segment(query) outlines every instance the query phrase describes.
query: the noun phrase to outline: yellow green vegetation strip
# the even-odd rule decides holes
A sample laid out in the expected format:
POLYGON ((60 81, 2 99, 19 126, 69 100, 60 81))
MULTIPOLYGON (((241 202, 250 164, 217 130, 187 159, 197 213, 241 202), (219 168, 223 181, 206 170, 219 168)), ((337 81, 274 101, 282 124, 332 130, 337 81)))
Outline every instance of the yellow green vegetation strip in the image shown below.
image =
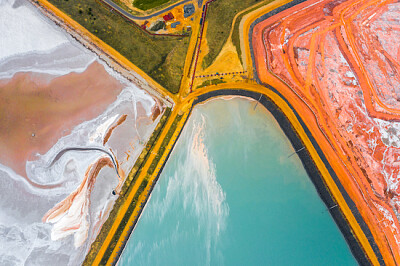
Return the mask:
POLYGON ((137 169, 134 168, 136 175, 129 178, 131 182, 128 191, 124 194, 125 200, 115 213, 109 216, 116 215, 112 219, 112 224, 108 224, 107 228, 105 228, 101 239, 97 239, 85 260, 84 265, 106 265, 115 264, 133 229, 145 204, 149 197, 152 189, 169 154, 178 137, 189 114, 189 110, 178 114, 178 110, 181 109, 176 106, 158 137, 152 150, 149 150, 147 158, 140 165, 141 167, 137 169))
POLYGON ((205 87, 212 85, 216 85, 219 84, 224 83, 226 82, 218 78, 215 79, 209 80, 204 81, 201 85, 197 86, 196 89, 202 88, 205 87))
POLYGON ((181 0, 167 0, 162 3, 157 3, 157 6, 151 7, 153 8, 143 9, 137 6, 137 1, 133 1, 132 5, 133 9, 133 10, 122 0, 112 0, 114 3, 118 5, 126 11, 130 13, 135 16, 141 17, 145 17, 145 19, 149 19, 146 17, 149 16, 156 14, 156 16, 158 12, 163 12, 167 8, 174 5, 178 3, 178 1, 183 1, 181 0))
POLYGON ((161 7, 160 6, 169 2, 175 2, 178 0, 173 1, 167 0, 137 0, 133 1, 133 6, 139 9, 144 10, 149 10, 153 9, 161 7))
MULTIPOLYGON (((207 42, 209 49, 209 53, 204 57, 202 65, 204 69, 211 65, 221 51, 229 36, 231 28, 235 26, 232 24, 236 15, 240 12, 258 3, 257 1, 253 0, 219 0, 212 2, 209 6, 207 16, 208 25, 206 34, 207 42)), ((234 29, 238 31, 238 27, 234 29)))
POLYGON ((273 1, 274 0, 264 0, 264 1, 256 3, 255 5, 244 10, 239 15, 239 12, 237 16, 233 23, 232 28, 232 34, 231 36, 232 42, 236 49, 240 60, 243 65, 242 58, 242 53, 240 45, 240 36, 239 29, 241 21, 242 20, 244 16, 257 9, 261 7, 259 6, 265 5, 273 1))
POLYGON ((110 229, 115 221, 116 218, 120 211, 121 206, 126 203, 126 199, 128 194, 132 191, 133 185, 137 179, 141 171, 142 166, 143 166, 151 153, 155 143, 157 140, 168 119, 171 114, 171 109, 167 108, 164 113, 146 145, 139 156, 125 181, 118 198, 115 203, 113 208, 108 218, 101 228, 101 230, 96 239, 92 244, 89 252, 87 255, 83 264, 86 265, 91 265, 101 246, 108 234, 110 229))
POLYGON ((174 94, 178 91, 183 71, 183 65, 184 63, 189 41, 188 37, 153 36, 148 34, 135 25, 128 21, 118 14, 113 12, 103 4, 95 0, 87 0, 83 1, 77 0, 47 0, 53 5, 59 9, 94 35, 113 48, 123 56, 142 70, 157 82, 174 94))

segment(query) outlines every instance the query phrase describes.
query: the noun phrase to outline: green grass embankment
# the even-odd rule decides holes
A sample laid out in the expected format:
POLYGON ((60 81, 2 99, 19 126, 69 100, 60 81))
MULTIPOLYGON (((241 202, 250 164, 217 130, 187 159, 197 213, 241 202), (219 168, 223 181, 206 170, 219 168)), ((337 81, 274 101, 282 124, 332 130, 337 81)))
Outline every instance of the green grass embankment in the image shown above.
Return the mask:
POLYGON ((217 79, 208 80, 204 81, 201 85, 197 86, 196 89, 212 85, 216 85, 219 84, 224 83, 226 82, 219 78, 215 78, 217 79))
POLYGON ((137 8, 145 11, 151 9, 159 7, 159 6, 169 2, 169 0, 134 0, 133 2, 133 6, 137 8))
MULTIPOLYGON (((204 69, 211 65, 220 52, 223 46, 226 42, 229 36, 232 26, 233 20, 236 14, 245 9, 260 2, 259 0, 218 0, 213 2, 209 5, 206 18, 208 22, 206 37, 209 48, 209 53, 204 57, 202 65, 204 69)), ((239 40, 239 36, 235 36, 234 45, 239 40)), ((234 32, 238 32, 238 28, 235 27, 234 32)), ((235 46, 240 48, 240 44, 235 46)))
MULTIPOLYGON (((262 5, 258 5, 254 7, 239 15, 236 20, 234 25, 233 26, 232 38, 232 42, 236 49, 240 60, 243 65, 241 54, 243 54, 242 53, 240 45, 240 36, 239 31, 240 23, 243 17, 249 13, 261 7, 262 5)), ((267 1, 263 1, 263 5, 270 3, 274 0, 265 0, 267 1)))
MULTIPOLYGON (((154 145, 166 123, 171 113, 171 109, 167 108, 164 113, 155 129, 149 139, 146 145, 139 156, 125 181, 122 187, 120 194, 113 207, 110 213, 108 218, 103 225, 100 232, 96 238, 96 240, 92 243, 91 248, 85 259, 83 265, 91 265, 101 247, 102 244, 106 238, 110 229, 114 223, 115 219, 119 213, 121 206, 123 206, 126 201, 126 197, 130 192, 141 171, 141 168, 145 163, 147 159, 152 151, 154 145)), ((137 199, 136 194, 133 202, 136 203, 137 199)), ((130 204, 135 206, 137 204, 130 204)))
POLYGON ((177 115, 170 128, 164 139, 158 152, 150 166, 148 170, 148 176, 152 175, 157 165, 165 151, 166 147, 167 146, 176 130, 178 124, 182 118, 182 115, 177 115))
POLYGON ((160 11, 177 2, 181 0, 164 0, 159 2, 153 1, 150 4, 150 0, 144 0, 133 1, 133 6, 144 11, 133 10, 126 5, 125 3, 120 0, 113 0, 114 4, 115 3, 125 10, 133 15, 138 16, 144 16, 152 14, 158 11, 160 11), (149 4, 152 6, 150 8, 144 7, 148 9, 146 9, 140 8, 139 5, 144 5, 149 4))
POLYGON ((93 34, 109 45, 146 73, 161 85, 173 93, 177 93, 179 89, 187 50, 189 42, 189 37, 152 36, 133 25, 121 16, 115 12, 111 12, 108 7, 96 0, 87 0, 83 1, 77 0, 47 0, 84 27, 93 34))

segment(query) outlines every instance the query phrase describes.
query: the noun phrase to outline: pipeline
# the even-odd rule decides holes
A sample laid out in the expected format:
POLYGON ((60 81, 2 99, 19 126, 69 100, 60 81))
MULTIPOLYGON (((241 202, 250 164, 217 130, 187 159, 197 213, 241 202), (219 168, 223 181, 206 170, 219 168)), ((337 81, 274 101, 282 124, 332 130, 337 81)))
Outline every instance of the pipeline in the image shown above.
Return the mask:
POLYGON ((66 152, 73 151, 98 151, 102 152, 106 154, 110 157, 115 168, 117 174, 119 178, 121 178, 118 172, 118 169, 115 158, 114 157, 110 152, 101 147, 67 147, 69 148, 65 148, 58 152, 58 153, 53 159, 51 162, 46 168, 49 168, 53 166, 66 152))

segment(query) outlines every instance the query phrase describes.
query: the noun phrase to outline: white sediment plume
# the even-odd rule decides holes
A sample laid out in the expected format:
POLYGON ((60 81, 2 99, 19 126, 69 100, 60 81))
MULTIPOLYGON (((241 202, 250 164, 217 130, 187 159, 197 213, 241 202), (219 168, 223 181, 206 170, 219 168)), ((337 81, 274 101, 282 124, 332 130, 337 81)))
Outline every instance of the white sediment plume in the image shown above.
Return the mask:
POLYGON ((226 201, 226 195, 217 180, 215 166, 212 161, 212 158, 209 158, 207 149, 204 143, 204 134, 205 120, 203 116, 199 116, 197 121, 202 121, 193 126, 189 144, 186 153, 186 163, 182 164, 185 170, 181 169, 183 175, 185 176, 183 185, 186 192, 184 203, 187 206, 192 205, 196 215, 200 222, 201 226, 206 227, 205 244, 207 257, 204 264, 210 264, 212 242, 213 243, 217 242, 221 233, 226 227, 226 220, 229 214, 229 207, 226 201), (193 176, 195 185, 193 187, 193 176), (187 169, 193 169, 190 171, 187 169))
MULTIPOLYGON (((222 233, 226 228, 227 221, 229 214, 229 207, 226 200, 226 195, 217 180, 216 167, 209 155, 205 142, 204 130, 205 124, 204 119, 200 113, 195 110, 192 115, 171 155, 172 160, 163 171, 163 178, 169 178, 166 186, 156 186, 154 190, 162 189, 162 192, 154 191, 149 203, 151 207, 146 209, 141 218, 141 222, 157 227, 162 225, 163 230, 159 234, 158 241, 142 241, 136 242, 134 237, 131 241, 135 242, 133 253, 124 264, 128 265, 137 263, 145 265, 155 261, 153 257, 169 251, 172 247, 179 246, 181 241, 187 241, 188 235, 184 232, 191 230, 195 231, 197 246, 200 254, 207 255, 198 259, 197 263, 208 266, 211 262, 211 255, 222 233), (178 224, 172 223, 173 217, 182 217, 178 224), (165 190, 159 187, 166 187, 165 190)), ((223 265, 223 258, 221 257, 213 263, 223 265)))
MULTIPOLYGON (((199 179, 195 181, 200 185, 202 196, 203 197, 195 198, 194 205, 196 214, 203 222, 207 224, 208 241, 211 241, 210 238, 218 238, 220 234, 221 230, 225 230, 226 224, 226 219, 229 214, 229 208, 226 202, 226 196, 220 185, 217 181, 215 166, 212 162, 211 158, 209 158, 207 149, 204 143, 204 134, 205 120, 203 116, 201 116, 201 123, 194 126, 191 139, 191 144, 188 148, 187 155, 188 153, 188 162, 185 167, 194 169, 198 174, 199 179), (204 216, 204 210, 207 210, 207 214, 208 218, 204 216), (207 220, 211 217, 211 221, 207 220)), ((210 243, 207 243, 206 247, 210 247, 210 243)), ((190 184, 187 184, 189 189, 190 184)), ((185 201, 190 200, 186 198, 185 201)))

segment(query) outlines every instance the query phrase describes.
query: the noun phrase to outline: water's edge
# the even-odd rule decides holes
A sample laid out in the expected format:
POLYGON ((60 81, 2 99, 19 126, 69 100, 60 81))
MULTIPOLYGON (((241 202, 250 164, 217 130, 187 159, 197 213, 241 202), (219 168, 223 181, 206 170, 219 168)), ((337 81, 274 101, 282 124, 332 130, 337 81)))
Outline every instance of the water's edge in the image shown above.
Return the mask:
MULTIPOLYGON (((311 142, 345 200, 352 213, 368 240, 380 264, 385 265, 382 255, 376 243, 368 226, 363 219, 355 204, 345 190, 326 158, 324 154, 307 127, 296 111, 288 101, 282 94, 269 84, 264 84, 259 78, 256 70, 253 74, 257 83, 266 87, 275 93, 286 102, 293 112, 300 123, 311 142)), ((361 246, 352 234, 349 226, 345 218, 338 208, 334 208, 329 210, 336 223, 342 232, 354 255, 360 265, 370 265, 371 263, 365 254, 361 246)), ((318 171, 307 151, 307 153, 298 154, 309 176, 325 204, 329 206, 328 204, 334 202, 331 196, 325 186, 321 176, 318 171)), ((271 112, 286 135, 294 148, 303 146, 301 141, 285 116, 273 102, 269 100, 263 99, 261 103, 271 112), (267 107, 271 105, 274 107, 267 107)), ((253 39, 252 39, 254 28, 257 24, 281 12, 298 4, 305 2, 307 0, 293 0, 271 11, 264 14, 253 21, 250 26, 248 33, 249 47, 253 69, 257 69, 253 48, 253 39)), ((237 93, 245 93, 242 95, 258 100, 258 98, 254 98, 254 93, 244 92, 237 93)), ((205 97, 209 98, 221 95, 225 95, 224 92, 217 92, 205 97)))
MULTIPOLYGON (((366 256, 361 246, 353 234, 351 229, 346 219, 338 207, 332 208, 336 203, 326 186, 321 175, 308 152, 305 151, 298 154, 303 166, 322 200, 326 206, 329 212, 348 244, 353 255, 360 265, 370 265, 370 261, 366 256)), ((241 96, 253 99, 263 105, 272 115, 277 122, 287 138, 288 138, 294 150, 299 150, 305 146, 295 131, 287 118, 277 105, 270 99, 264 95, 254 92, 240 89, 223 89, 210 92, 199 96, 194 102, 191 108, 188 118, 185 122, 184 127, 190 117, 191 113, 196 105, 203 103, 209 99, 221 96, 241 96)), ((324 164, 328 170, 332 178, 335 182, 349 207, 377 255, 380 262, 384 261, 368 227, 365 223, 352 200, 344 189, 320 148, 304 123, 293 108, 289 105, 299 121, 324 164)), ((148 202, 162 172, 183 130, 179 134, 179 135, 168 154, 167 157, 150 189, 150 196, 145 200, 144 207, 140 210, 139 217, 134 224, 129 235, 130 236, 135 229, 140 217, 148 202)), ((117 265, 122 253, 130 237, 128 237, 119 252, 116 263, 117 265)))
MULTIPOLYGON (((298 155, 308 175, 315 187, 320 197, 328 209, 330 214, 343 235, 350 248, 352 253, 360 265, 371 265, 362 247, 353 234, 351 229, 346 219, 340 209, 336 207, 330 208, 337 204, 325 184, 323 178, 311 157, 308 152, 299 152, 298 155)), ((285 115, 275 103, 265 95, 260 96, 260 94, 255 92, 239 89, 226 89, 222 90, 218 90, 207 93, 200 96, 194 101, 193 106, 213 98, 221 96, 244 96, 256 100, 266 108, 272 115, 275 119, 295 150, 296 151, 304 147, 303 143, 292 126, 290 122, 285 115)), ((360 226, 375 252, 380 262, 384 264, 382 256, 369 229, 358 210, 356 206, 345 190, 311 133, 292 106, 288 103, 289 106, 302 126, 307 135, 327 169, 332 178, 339 189, 347 204, 360 226)))

